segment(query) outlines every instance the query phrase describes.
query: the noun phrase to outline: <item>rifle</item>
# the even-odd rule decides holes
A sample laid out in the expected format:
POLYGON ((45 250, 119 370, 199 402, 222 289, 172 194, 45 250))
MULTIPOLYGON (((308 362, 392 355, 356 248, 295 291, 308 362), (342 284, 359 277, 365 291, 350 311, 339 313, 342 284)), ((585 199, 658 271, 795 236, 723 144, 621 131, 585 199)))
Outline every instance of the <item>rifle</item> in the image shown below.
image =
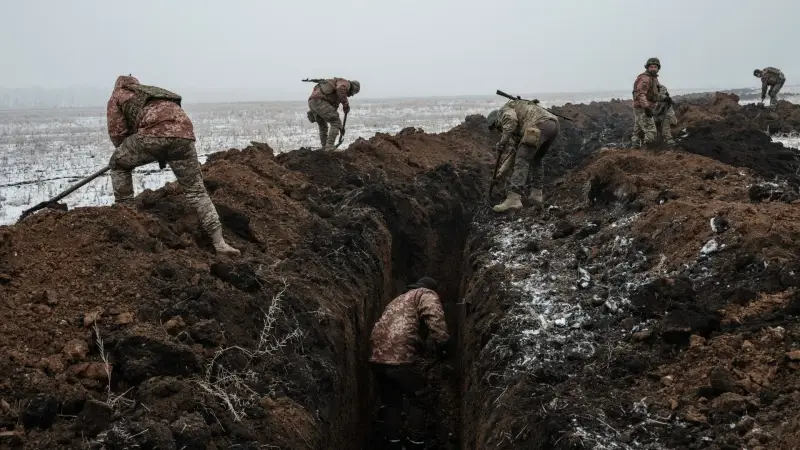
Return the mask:
MULTIPOLYGON (((502 96, 511 100, 525 100, 518 96, 514 97, 500 90, 496 90, 496 94, 502 96)), ((549 110, 547 110, 547 111, 556 116, 564 119, 568 121, 572 121, 572 119, 559 114, 549 110)), ((540 100, 536 99, 535 99, 531 101, 534 103, 538 105, 539 101, 540 100)))
POLYGON ((305 82, 321 83, 327 81, 326 79, 309 79, 307 78, 300 81, 305 82))
POLYGON ((108 171, 110 169, 109 165, 104 167, 66 190, 57 196, 42 202, 24 211, 20 216, 19 220, 23 219, 32 213, 48 206, 62 199, 76 190, 108 171))

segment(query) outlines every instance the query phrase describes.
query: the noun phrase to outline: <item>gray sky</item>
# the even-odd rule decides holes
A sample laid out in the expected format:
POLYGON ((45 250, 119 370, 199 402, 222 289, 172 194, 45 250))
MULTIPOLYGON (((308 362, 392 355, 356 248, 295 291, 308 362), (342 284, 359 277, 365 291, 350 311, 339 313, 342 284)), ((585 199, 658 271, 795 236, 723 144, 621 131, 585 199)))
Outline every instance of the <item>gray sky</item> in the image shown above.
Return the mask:
POLYGON ((362 97, 492 94, 497 88, 512 92, 627 91, 648 57, 657 55, 662 61, 661 81, 672 89, 759 86, 751 70, 769 65, 783 69, 789 86, 800 80, 800 59, 796 50, 800 39, 800 0, 772 0, 759 7, 753 0, 399 0, 135 0, 0 0, 0 87, 96 87, 110 90, 117 75, 132 73, 143 83, 160 85, 183 94, 187 101, 306 99, 311 87, 301 78, 340 76, 362 82, 362 97))

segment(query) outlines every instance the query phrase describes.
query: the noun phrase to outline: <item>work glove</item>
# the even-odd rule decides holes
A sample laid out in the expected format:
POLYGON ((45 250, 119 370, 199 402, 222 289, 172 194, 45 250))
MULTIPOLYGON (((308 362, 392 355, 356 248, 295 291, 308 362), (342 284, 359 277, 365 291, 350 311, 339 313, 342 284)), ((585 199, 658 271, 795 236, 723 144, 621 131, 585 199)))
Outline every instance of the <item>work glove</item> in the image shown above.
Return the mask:
POLYGON ((652 108, 647 107, 649 108, 644 108, 645 115, 649 118, 652 118, 653 116, 653 112, 652 108))
POLYGON ((163 170, 164 169, 165 169, 167 165, 165 160, 158 160, 159 168, 163 170))
POLYGON ((349 113, 350 109, 350 108, 349 104, 344 104, 343 107, 343 111, 345 114, 349 113))

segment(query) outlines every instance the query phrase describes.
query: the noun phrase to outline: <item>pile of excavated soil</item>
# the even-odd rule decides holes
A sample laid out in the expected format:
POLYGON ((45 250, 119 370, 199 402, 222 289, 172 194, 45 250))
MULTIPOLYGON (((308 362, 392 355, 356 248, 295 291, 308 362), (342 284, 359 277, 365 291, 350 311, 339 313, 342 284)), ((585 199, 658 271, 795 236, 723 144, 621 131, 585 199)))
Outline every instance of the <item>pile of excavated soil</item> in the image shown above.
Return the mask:
POLYGON ((495 158, 491 149, 500 135, 487 131, 485 117, 472 115, 452 131, 433 135, 414 129, 359 140, 339 154, 302 149, 277 156, 264 144, 213 154, 203 168, 207 188, 221 216, 226 238, 244 253, 237 259, 218 258, 176 183, 138 195, 134 205, 42 211, 13 226, 0 227, 0 371, 0 448, 212 449, 221 448, 341 449, 382 448, 373 421, 377 401, 367 362, 370 330, 385 304, 410 281, 426 274, 439 280, 449 327, 459 351, 447 362, 425 361, 437 393, 428 436, 434 448, 632 448, 637 447, 700 448, 706 444, 781 446, 797 434, 796 389, 798 234, 795 189, 787 150, 752 132, 749 109, 700 100, 680 150, 655 153, 601 148, 623 146, 631 127, 630 102, 616 101, 553 108, 575 121, 562 121, 562 135, 545 161, 550 209, 497 218, 483 199, 495 158))
POLYGON ((707 140, 719 150, 714 159, 680 151, 642 151, 605 148, 551 184, 548 209, 498 217, 486 213, 475 220, 466 252, 467 305, 460 328, 465 348, 462 423, 464 448, 675 448, 792 448, 800 435, 800 320, 800 214, 797 190, 785 182, 792 175, 778 170, 771 174, 762 161, 746 158, 745 150, 774 156, 787 150, 778 145, 743 149, 709 135, 707 140), (719 162, 737 160, 738 168, 719 162))
MULTIPOLYGON (((299 151, 275 157, 265 144, 213 155, 203 167, 205 183, 220 214, 229 242, 244 252, 240 259, 218 259, 176 183, 138 196, 134 207, 79 208, 68 212, 47 210, 0 230, 0 300, 4 311, 0 333, 0 445, 33 448, 283 448, 361 448, 369 433, 374 398, 366 362, 369 332, 383 305, 414 278, 427 274, 439 278, 445 300, 454 301, 458 294, 461 251, 469 222, 488 176, 491 142, 483 117, 474 118, 448 133, 433 135, 405 132, 398 136, 378 136, 339 154, 299 151)), ((457 415, 441 418, 443 440, 458 431, 457 415)), ((451 377, 445 381, 439 401, 453 403, 457 381, 451 377)))

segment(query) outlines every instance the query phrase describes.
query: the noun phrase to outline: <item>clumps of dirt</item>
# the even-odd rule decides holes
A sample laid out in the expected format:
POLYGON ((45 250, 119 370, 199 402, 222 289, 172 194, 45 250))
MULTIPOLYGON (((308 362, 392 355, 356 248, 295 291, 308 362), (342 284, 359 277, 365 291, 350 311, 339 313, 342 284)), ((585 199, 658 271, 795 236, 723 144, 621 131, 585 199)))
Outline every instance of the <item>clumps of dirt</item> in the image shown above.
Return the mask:
POLYGON ((739 105, 737 95, 718 92, 711 96, 677 104, 676 113, 679 119, 679 128, 686 129, 678 142, 678 147, 686 151, 706 156, 736 167, 749 167, 760 177, 770 180, 777 176, 787 180, 796 188, 800 182, 800 153, 795 149, 786 148, 782 144, 771 141, 770 135, 800 131, 800 106, 781 100, 777 110, 764 109, 756 105, 739 105))
MULTIPOLYGON (((203 167, 205 183, 220 214, 227 239, 243 252, 241 259, 218 258, 176 183, 138 195, 133 207, 77 208, 72 211, 42 211, 11 227, 0 227, 0 300, 5 316, 0 333, 0 442, 31 447, 148 448, 326 448, 359 449, 368 438, 375 399, 366 362, 369 332, 383 306, 411 280, 424 274, 438 278, 445 300, 456 300, 461 280, 458 272, 465 233, 487 177, 492 143, 483 117, 472 117, 451 132, 437 135, 407 132, 361 140, 342 153, 301 151, 275 156, 265 143, 213 155, 203 167)), ((457 376, 440 383, 443 411, 430 440, 447 441, 450 434, 458 434, 457 376)))
POLYGON ((520 213, 512 217, 480 216, 470 236, 468 255, 464 342, 473 352, 464 359, 464 430, 475 430, 462 439, 468 448, 705 448, 712 442, 772 448, 790 445, 800 428, 785 421, 799 414, 792 394, 800 385, 790 355, 799 349, 793 299, 800 284, 800 230, 796 205, 776 199, 753 202, 749 194, 751 186, 762 184, 754 168, 735 168, 707 158, 678 151, 658 152, 606 149, 554 183, 547 209, 520 213), (700 342, 732 341, 754 344, 755 353, 704 351, 697 350, 700 342), (569 223, 574 233, 555 233, 569 223), (769 405, 760 398, 766 389, 771 397, 769 405), (782 332, 780 341, 762 339, 782 332))

